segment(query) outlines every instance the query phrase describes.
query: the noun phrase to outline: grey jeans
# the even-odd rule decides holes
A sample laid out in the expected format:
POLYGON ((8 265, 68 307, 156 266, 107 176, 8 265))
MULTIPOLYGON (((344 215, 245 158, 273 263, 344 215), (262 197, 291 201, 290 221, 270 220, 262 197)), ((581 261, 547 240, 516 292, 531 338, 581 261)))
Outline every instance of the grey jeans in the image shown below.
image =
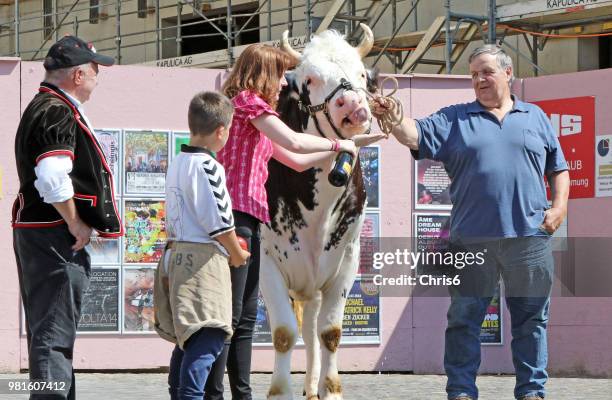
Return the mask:
POLYGON ((75 242, 66 225, 57 227, 45 228, 21 228, 13 230, 14 247, 17 263, 21 295, 25 313, 29 360, 29 375, 31 380, 63 383, 56 386, 63 390, 53 392, 31 393, 30 399, 75 399, 74 373, 72 368, 73 350, 78 322, 80 318, 82 297, 89 284, 90 268, 90 258, 85 249, 74 253, 71 247, 75 242))

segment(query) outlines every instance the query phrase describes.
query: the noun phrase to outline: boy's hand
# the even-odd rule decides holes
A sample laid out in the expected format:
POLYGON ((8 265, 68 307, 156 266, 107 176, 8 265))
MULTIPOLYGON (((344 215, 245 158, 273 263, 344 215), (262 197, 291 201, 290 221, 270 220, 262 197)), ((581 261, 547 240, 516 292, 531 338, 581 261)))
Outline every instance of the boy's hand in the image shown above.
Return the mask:
POLYGON ((251 254, 247 251, 241 248, 240 248, 238 252, 235 252, 230 255, 229 263, 231 267, 239 267, 245 264, 246 264, 247 260, 250 256, 251 254))

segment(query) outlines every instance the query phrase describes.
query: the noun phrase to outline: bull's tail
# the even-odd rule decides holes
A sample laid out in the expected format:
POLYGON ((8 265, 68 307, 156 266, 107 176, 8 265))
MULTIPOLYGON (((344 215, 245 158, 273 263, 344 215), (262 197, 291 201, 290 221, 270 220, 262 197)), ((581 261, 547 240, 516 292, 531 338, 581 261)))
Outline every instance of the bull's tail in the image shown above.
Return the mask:
POLYGON ((302 333, 303 314, 304 306, 304 302, 299 300, 293 299, 292 298, 292 303, 294 314, 295 314, 298 328, 298 333, 301 337, 302 333))

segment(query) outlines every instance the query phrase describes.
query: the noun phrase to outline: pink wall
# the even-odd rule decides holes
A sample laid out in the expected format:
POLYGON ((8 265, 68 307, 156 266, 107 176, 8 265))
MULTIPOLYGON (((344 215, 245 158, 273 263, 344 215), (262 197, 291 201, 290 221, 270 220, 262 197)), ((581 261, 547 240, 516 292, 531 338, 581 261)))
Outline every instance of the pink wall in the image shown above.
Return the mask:
MULTIPOLYGON (((223 72, 198 69, 161 69, 133 66, 117 66, 101 71, 100 84, 86 108, 93 125, 102 128, 126 128, 187 130, 186 113, 188 101, 197 90, 218 88, 223 72)), ((373 370, 412 371, 419 373, 442 373, 443 339, 448 301, 444 298, 418 297, 382 297, 381 302, 381 345, 344 345, 340 351, 340 366, 342 370, 373 370)), ((612 354, 607 332, 612 328, 611 300, 602 298, 586 299, 554 298, 550 335, 551 370, 564 372, 583 371, 598 375, 612 375, 612 354)), ((5 133, 6 146, 0 150, 0 167, 2 171, 1 212, 7 222, 17 186, 12 143, 20 112, 31 99, 43 75, 41 64, 2 59, 0 63, 0 108, 0 131, 5 133)), ((87 369, 155 368, 167 365, 172 346, 153 335, 81 335, 77 338, 75 368, 87 369)), ((412 237, 412 160, 407 149, 392 139, 381 143, 381 237, 412 237)), ((406 116, 422 117, 444 106, 473 100, 471 83, 468 77, 424 76, 398 76, 400 90, 397 95, 404 105, 406 116)), ((6 224, 0 227, 0 240, 9 261, 4 274, 6 287, 0 293, 0 307, 4 311, 0 317, 0 370, 14 370, 27 367, 26 341, 19 333, 19 294, 11 243, 11 228, 6 224)), ((532 93, 540 95, 537 99, 584 95, 597 95, 597 134, 608 134, 612 115, 601 111, 611 109, 612 97, 596 84, 612 78, 612 70, 529 79, 523 83, 527 100, 536 100, 532 93)), ((571 200, 569 219, 570 234, 610 235, 610 199, 571 200)), ((509 314, 504 310, 504 346, 483 348, 482 372, 509 373, 513 371, 509 347, 509 314)), ((254 350, 253 370, 270 371, 273 365, 273 353, 270 347, 259 347, 254 350)), ((303 370, 305 366, 304 350, 299 348, 294 353, 294 369, 303 370)), ((602 273, 610 254, 608 249, 601 259, 601 265, 593 265, 590 270, 602 273)), ((593 249, 579 248, 576 257, 581 257, 581 252, 592 253, 593 249)))
POLYGON ((20 317, 19 285, 12 243, 12 232, 10 225, 12 205, 18 190, 18 179, 16 175, 13 143, 14 133, 17 129, 20 116, 19 100, 20 96, 20 65, 18 59, 12 59, 0 58, 0 131, 4 136, 2 141, 4 145, 0 146, 0 219, 3 223, 0 227, 0 252, 5 260, 2 274, 4 283, 0 295, 0 308, 2 312, 0 326, 0 371, 18 369, 20 356, 19 335, 20 317))

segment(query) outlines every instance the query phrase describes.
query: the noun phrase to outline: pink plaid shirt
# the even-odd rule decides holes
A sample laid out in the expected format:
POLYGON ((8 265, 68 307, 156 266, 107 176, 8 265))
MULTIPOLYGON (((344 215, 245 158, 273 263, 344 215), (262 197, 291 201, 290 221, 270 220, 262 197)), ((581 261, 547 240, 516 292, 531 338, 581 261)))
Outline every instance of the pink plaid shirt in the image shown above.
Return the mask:
POLYGON ((242 91, 231 100, 234 106, 234 115, 228 141, 224 148, 217 153, 217 159, 225 168, 227 186, 232 201, 233 209, 253 216, 265 223, 270 221, 265 184, 268 177, 268 162, 273 153, 272 141, 252 125, 250 121, 265 113, 279 116, 261 97, 250 91, 242 91))

